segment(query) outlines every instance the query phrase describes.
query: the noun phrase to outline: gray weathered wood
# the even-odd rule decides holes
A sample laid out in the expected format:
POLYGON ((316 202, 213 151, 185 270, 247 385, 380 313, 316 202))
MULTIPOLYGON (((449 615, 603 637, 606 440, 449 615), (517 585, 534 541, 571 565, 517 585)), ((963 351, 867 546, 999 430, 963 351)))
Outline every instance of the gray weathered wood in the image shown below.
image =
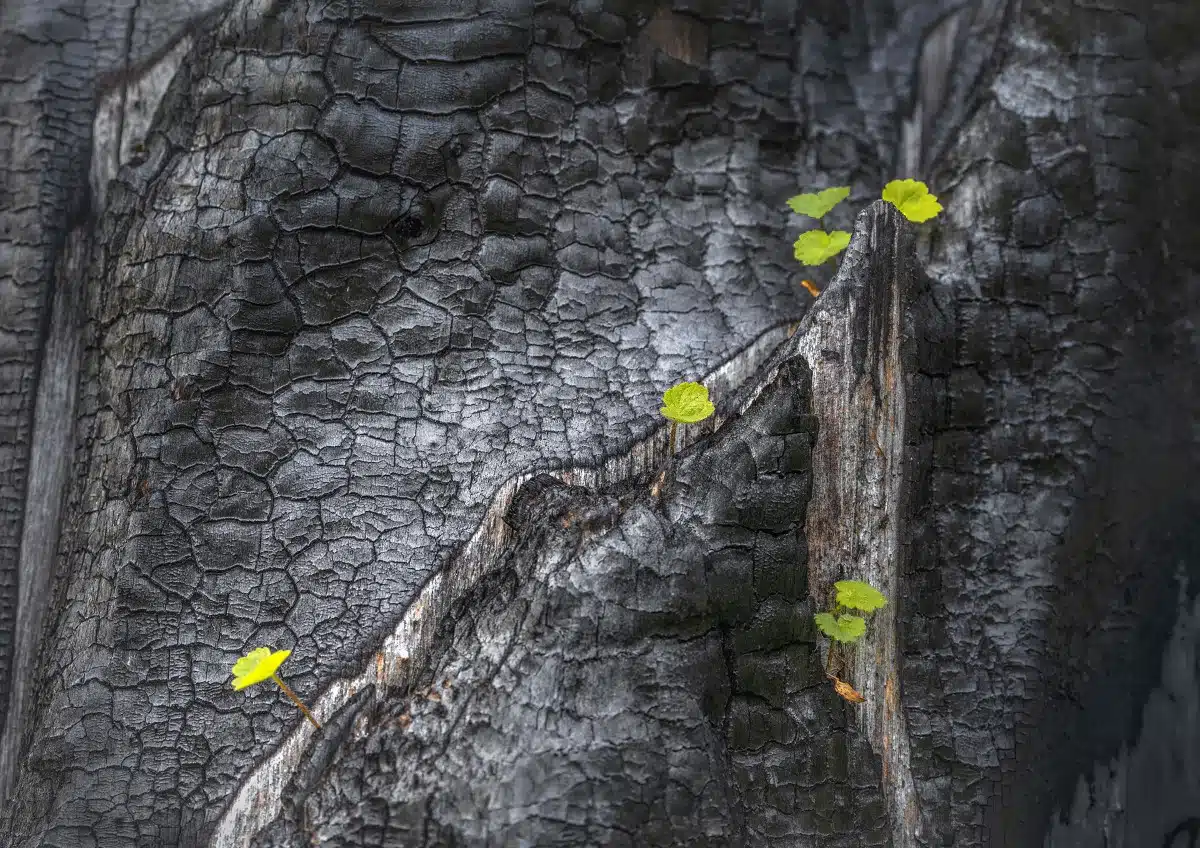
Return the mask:
POLYGON ((380 845, 1156 846, 1186 837, 1200 803, 1194 711, 1200 533, 1197 362, 1197 19, 1189 2, 808 4, 771 0, 536 2, 238 0, 209 18, 205 8, 7 3, 0 20, 0 702, 7 713, 0 749, 0 847, 380 845), (799 189, 850 184, 852 197, 824 222, 857 233, 813 310, 789 247, 799 225, 782 201, 799 189), (856 649, 834 654, 836 669, 868 697, 852 707, 832 693, 812 615, 841 577, 869 578, 891 598, 856 649), (326 724, 318 735, 276 691, 229 689, 231 662, 259 643, 294 649, 284 673, 326 724), (662 389, 681 379, 705 379, 719 404, 713 421, 685 429, 673 459, 657 409, 662 389), (918 228, 872 199, 892 175, 927 179, 947 211, 918 228))

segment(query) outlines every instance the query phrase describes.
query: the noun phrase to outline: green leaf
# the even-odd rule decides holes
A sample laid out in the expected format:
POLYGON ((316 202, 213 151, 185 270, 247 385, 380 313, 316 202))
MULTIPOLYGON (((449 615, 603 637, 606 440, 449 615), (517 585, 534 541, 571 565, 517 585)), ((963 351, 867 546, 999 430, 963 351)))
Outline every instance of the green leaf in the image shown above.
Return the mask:
POLYGON ((822 218, 834 207, 848 197, 850 191, 850 187, 833 187, 814 193, 806 193, 795 196, 787 200, 787 204, 794 212, 818 219, 822 218))
POLYGON ((261 647, 255 649, 239 659, 233 666, 232 671, 234 677, 233 688, 239 690, 271 678, 276 672, 278 668, 290 655, 290 650, 273 651, 268 647, 261 647))
POLYGON ((883 189, 882 199, 896 206, 903 216, 914 222, 921 223, 938 215, 943 209, 935 196, 930 194, 925 183, 910 179, 890 181, 883 189))
POLYGON ((802 233, 794 244, 794 257, 805 265, 813 266, 822 264, 843 251, 848 245, 850 241, 850 233, 843 231, 836 231, 829 233, 819 230, 802 233))
POLYGON ((865 582, 849 580, 845 581, 839 581, 834 584, 837 591, 837 603, 843 606, 868 612, 878 609, 886 605, 886 598, 877 590, 865 582))
POLYGON ((818 613, 813 617, 819 629, 828 636, 840 642, 848 643, 856 641, 865 634, 866 621, 861 617, 853 615, 844 614, 835 619, 831 613, 818 613))
POLYGON ((715 407, 709 400, 708 391, 703 385, 693 382, 682 382, 663 393, 663 406, 659 411, 668 419, 681 423, 695 423, 705 419, 713 414, 715 407))

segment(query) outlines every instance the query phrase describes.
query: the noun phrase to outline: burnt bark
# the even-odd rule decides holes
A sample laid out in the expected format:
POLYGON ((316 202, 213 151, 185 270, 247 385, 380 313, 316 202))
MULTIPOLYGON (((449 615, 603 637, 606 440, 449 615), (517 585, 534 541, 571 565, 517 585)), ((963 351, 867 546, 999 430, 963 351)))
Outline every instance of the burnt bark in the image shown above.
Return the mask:
POLYGON ((418 2, 238 0, 223 6, 48 6, 12 0, 0 9, 0 177, 0 796, 0 846, 519 846, 1178 846, 1200 807, 1200 549, 1196 207, 1200 17, 1191 4, 956 2, 809 4, 770 0, 418 2), (823 222, 855 233, 816 302, 800 287, 787 196, 820 185, 851 185, 851 199, 823 222), (867 579, 890 598, 858 646, 832 652, 834 670, 867 698, 856 706, 835 695, 812 617, 843 578, 867 579), (278 692, 229 688, 232 662, 261 643, 294 651, 282 673, 324 723, 318 732, 278 692), (703 380, 718 405, 712 420, 681 429, 673 456, 658 408, 662 390, 683 379, 703 380), (893 176, 924 178, 947 211, 918 227, 875 197, 893 176))

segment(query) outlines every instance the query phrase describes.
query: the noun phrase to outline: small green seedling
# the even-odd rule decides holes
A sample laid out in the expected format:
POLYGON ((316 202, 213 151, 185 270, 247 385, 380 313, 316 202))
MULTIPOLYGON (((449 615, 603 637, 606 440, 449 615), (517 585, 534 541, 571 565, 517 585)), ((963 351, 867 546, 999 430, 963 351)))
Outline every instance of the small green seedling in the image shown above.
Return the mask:
POLYGON ((813 230, 801 234, 794 243, 794 257, 802 263, 810 267, 823 264, 846 249, 850 241, 851 236, 849 232, 843 231, 835 231, 829 234, 822 230, 813 230))
MULTIPOLYGON (((808 266, 821 265, 844 250, 850 241, 850 233, 843 231, 836 231, 829 233, 822 230, 813 230, 800 235, 794 244, 794 255, 797 260, 808 266)), ((831 210, 850 195, 850 187, 831 187, 818 192, 801 194, 791 198, 786 202, 793 212, 820 220, 831 210)))
POLYGON ((801 194, 788 199, 787 204, 794 212, 820 220, 833 208, 848 197, 850 193, 850 187, 832 187, 819 192, 801 194))
POLYGON ((910 179, 894 180, 886 185, 882 193, 882 199, 894 205, 909 221, 921 223, 937 216, 943 209, 936 197, 930 193, 925 183, 910 179))
POLYGON ((858 615, 843 614, 835 618, 831 613, 819 613, 815 617, 819 629, 829 637, 843 643, 851 643, 856 641, 865 634, 866 620, 858 615))
POLYGON ((290 688, 278 676, 277 669, 290 656, 291 650, 272 651, 267 647, 260 647, 240 658, 231 669, 234 679, 232 686, 237 691, 269 679, 274 680, 283 691, 299 708, 311 723, 317 728, 322 728, 309 710, 290 688))
POLYGON ((696 382, 681 382, 663 393, 663 406, 659 412, 671 421, 669 449, 669 454, 674 455, 676 436, 676 428, 679 423, 689 424, 701 421, 712 415, 715 409, 714 404, 710 401, 707 388, 696 382))
MULTIPOLYGON (((890 181, 883 190, 881 199, 892 204, 910 221, 920 223, 935 217, 943 210, 935 195, 930 194, 925 183, 910 179, 890 181)), ((808 267, 822 265, 845 250, 851 239, 850 232, 813 230, 801 234, 794 243, 794 257, 808 267)), ((833 187, 818 192, 801 194, 788 199, 787 204, 792 211, 820 220, 837 205, 849 196, 850 187, 833 187)), ((809 284, 804 287, 812 293, 814 287, 809 284)))
POLYGON ((817 613, 814 617, 816 625, 831 640, 824 673, 834 681, 835 688, 842 697, 859 704, 865 699, 851 687, 831 673, 830 666, 835 643, 849 644, 855 642, 865 634, 866 620, 861 616, 843 612, 844 608, 869 613, 886 605, 886 599, 881 593, 865 582, 846 580, 834 584, 837 593, 835 610, 828 612, 817 613))

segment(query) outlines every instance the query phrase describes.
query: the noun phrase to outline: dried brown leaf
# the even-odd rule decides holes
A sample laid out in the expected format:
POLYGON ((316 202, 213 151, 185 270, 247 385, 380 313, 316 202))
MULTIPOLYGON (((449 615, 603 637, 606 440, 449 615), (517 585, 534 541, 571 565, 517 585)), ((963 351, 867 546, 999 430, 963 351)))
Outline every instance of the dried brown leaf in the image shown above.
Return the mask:
POLYGON ((835 677, 830 676, 834 684, 835 691, 844 699, 852 703, 864 703, 866 698, 849 684, 835 677))

